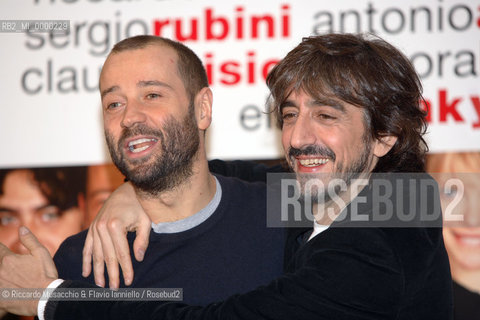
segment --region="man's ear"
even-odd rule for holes
[[[390,151],[397,141],[399,139],[395,136],[389,135],[385,136],[382,136],[376,140],[373,150],[374,155],[379,158],[383,157],[385,155]]]
[[[200,130],[206,130],[210,126],[212,118],[212,112],[213,94],[210,88],[204,86],[197,94],[195,98],[195,114],[197,122],[198,128]]]

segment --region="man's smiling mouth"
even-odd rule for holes
[[[155,144],[158,140],[153,138],[141,138],[129,142],[127,146],[130,152],[134,153],[138,153],[143,151],[149,148]]]
[[[307,159],[297,159],[300,164],[305,167],[313,167],[323,165],[325,164],[330,160],[326,158],[309,158]]]

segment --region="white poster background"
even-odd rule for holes
[[[0,156],[0,167],[75,165],[100,163],[108,160],[104,139],[99,95],[96,89],[99,71],[108,52],[115,42],[128,36],[155,33],[155,23],[163,25],[161,35],[176,39],[176,25],[180,25],[180,34],[190,35],[193,20],[197,23],[196,40],[184,40],[185,44],[192,48],[210,69],[214,102],[213,125],[208,131],[208,156],[212,158],[233,159],[265,159],[282,157],[282,151],[274,119],[263,112],[267,91],[263,76],[265,64],[281,58],[305,36],[326,32],[366,32],[373,31],[402,50],[413,62],[422,78],[425,98],[430,102],[430,124],[427,138],[432,152],[480,150],[480,94],[478,77],[480,66],[480,2],[469,0],[364,1],[272,0],[209,0],[2,0],[0,4],[0,20],[41,19],[70,20],[70,35],[50,37],[48,33],[0,33],[0,135],[4,144]],[[271,21],[270,30],[264,21]],[[206,16],[210,15],[210,29]]]

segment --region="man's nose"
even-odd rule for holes
[[[300,115],[297,119],[292,130],[290,142],[292,148],[293,147],[299,149],[315,144],[316,141],[315,131],[311,122],[314,121],[307,116]]]
[[[145,122],[146,118],[146,116],[142,109],[142,107],[139,103],[131,102],[125,107],[123,116],[121,124],[123,128],[129,128],[139,123]]]

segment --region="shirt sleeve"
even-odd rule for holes
[[[45,320],[45,316],[44,313],[48,300],[48,291],[58,288],[64,281],[65,280],[60,279],[56,279],[50,283],[44,291],[42,295],[42,298],[40,298],[37,308],[37,313],[39,320]]]

